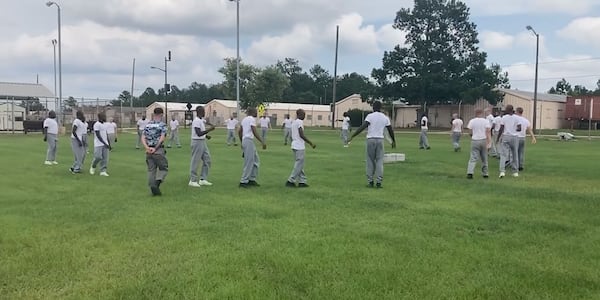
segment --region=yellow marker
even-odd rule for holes
[[[262,116],[264,114],[265,108],[263,104],[260,104],[258,107],[258,112],[259,116]]]

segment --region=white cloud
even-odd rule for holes
[[[401,31],[397,29],[393,28],[393,24],[386,24],[377,30],[377,37],[380,47],[384,50],[391,50],[397,45],[404,45],[406,38],[406,32]]]
[[[510,49],[514,46],[515,38],[514,36],[506,34],[501,32],[487,31],[482,31],[479,35],[481,42],[481,47],[487,51],[491,50],[506,49]]]
[[[466,4],[471,8],[473,12],[482,15],[511,15],[520,14],[527,15],[536,14],[540,15],[545,14],[561,14],[578,15],[587,14],[595,8],[600,6],[599,1],[595,0],[531,0],[526,1],[520,0],[505,0],[501,1],[479,0],[465,0]]]
[[[564,28],[558,31],[558,35],[563,38],[573,40],[582,45],[590,45],[595,47],[600,48],[600,17],[589,17],[583,18],[576,19],[572,21]]]

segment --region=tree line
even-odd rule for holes
[[[563,78],[557,82],[555,86],[551,88],[548,92],[550,94],[559,94],[571,96],[600,96],[600,78],[596,83],[596,88],[592,90],[582,85],[577,85],[573,86]]]

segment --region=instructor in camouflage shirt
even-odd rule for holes
[[[155,108],[153,112],[153,119],[145,127],[141,139],[146,152],[146,161],[148,168],[148,182],[153,196],[158,196],[162,195],[160,188],[161,183],[164,181],[168,173],[168,163],[163,143],[166,137],[167,129],[166,125],[162,122],[163,110],[162,108]]]

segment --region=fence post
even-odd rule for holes
[[[12,99],[11,107],[12,107],[11,111],[12,115],[12,134],[16,133],[15,132],[15,124],[14,107],[14,96]]]

